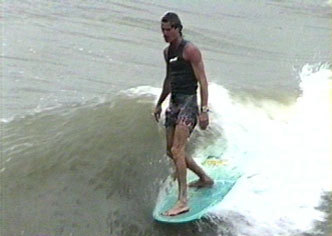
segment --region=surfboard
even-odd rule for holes
[[[226,195],[232,188],[241,174],[229,165],[227,161],[213,157],[208,157],[200,163],[204,170],[213,178],[215,183],[212,187],[204,188],[188,188],[188,204],[190,208],[188,212],[175,216],[166,216],[162,214],[173,207],[177,200],[178,192],[178,186],[176,181],[172,181],[170,176],[161,188],[158,197],[153,213],[154,219],[160,222],[169,223],[183,223],[201,219],[203,217],[208,215],[210,209],[218,203],[221,202]],[[197,177],[190,170],[187,177],[188,183],[197,179]]]

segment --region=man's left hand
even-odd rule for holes
[[[202,130],[204,130],[208,127],[209,123],[209,117],[207,112],[202,112],[201,114],[200,112],[199,119],[199,125]]]

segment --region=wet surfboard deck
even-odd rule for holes
[[[154,219],[160,222],[169,223],[184,223],[200,219],[208,214],[209,210],[218,203],[221,202],[234,185],[240,176],[238,172],[227,166],[227,162],[213,158],[208,158],[201,164],[205,171],[216,181],[212,187],[202,188],[188,188],[188,204],[190,208],[188,212],[180,214],[176,216],[166,216],[162,214],[173,207],[177,200],[177,196],[178,190],[177,183],[170,181],[170,179],[161,187],[158,198],[153,214]],[[192,173],[188,171],[188,183],[198,178]]]

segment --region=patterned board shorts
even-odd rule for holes
[[[196,95],[190,95],[176,94],[171,96],[170,102],[169,106],[166,111],[166,117],[165,126],[166,128],[170,127],[174,127],[178,124],[182,124],[186,125],[189,129],[190,134],[191,133],[195,127],[197,123],[198,112],[197,97]]]

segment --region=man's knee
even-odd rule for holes
[[[171,152],[173,159],[185,156],[185,145],[188,135],[188,133],[189,131],[187,126],[182,124],[178,124],[176,127],[174,138],[174,141],[170,151],[172,151]]]
[[[171,149],[171,154],[173,159],[175,160],[182,157],[183,155],[184,157],[184,147],[183,147],[179,145],[173,145]]]
[[[185,160],[186,158],[186,163],[189,165],[191,165],[195,163],[191,156],[186,155]]]

